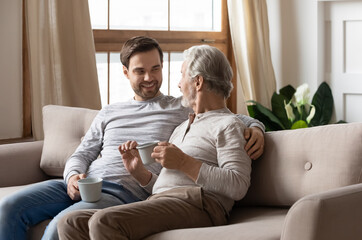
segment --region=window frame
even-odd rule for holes
[[[230,110],[235,113],[236,111],[236,92],[235,63],[232,51],[231,37],[229,29],[227,5],[227,0],[221,0],[222,7],[221,8],[222,13],[221,30],[220,32],[206,31],[182,31],[162,30],[164,31],[156,30],[133,30],[93,29],[93,33],[96,52],[103,53],[107,53],[109,64],[110,52],[119,52],[125,42],[130,38],[136,36],[148,36],[157,39],[163,52],[182,51],[192,46],[206,44],[216,47],[222,51],[227,57],[230,62],[234,72],[234,76],[233,80],[234,89],[231,94],[231,95],[227,101],[227,105]],[[108,28],[109,26],[109,3],[108,5]],[[109,87],[109,80],[110,76],[108,67],[108,89]],[[109,88],[107,97],[109,103]]]
[[[31,95],[30,72],[29,65],[28,42],[26,28],[26,24],[25,8],[26,0],[23,0],[22,15],[23,20],[22,23],[22,45],[23,55],[22,60],[23,68],[23,132],[22,137],[26,139],[32,138],[32,127],[31,104]]]

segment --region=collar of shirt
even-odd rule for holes
[[[219,113],[232,113],[229,109],[225,107],[225,108],[218,109],[214,110],[212,110],[202,113],[197,114],[196,117],[197,120],[212,114]]]

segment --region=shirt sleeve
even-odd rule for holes
[[[154,185],[158,177],[156,174],[152,173],[152,175],[151,179],[147,185],[143,186],[141,184],[141,188],[142,187],[150,194],[152,194],[153,185]]]
[[[256,119],[249,116],[244,115],[240,114],[235,115],[248,127],[250,128],[251,127],[256,127],[260,128],[265,134],[265,127],[263,123]]]
[[[217,193],[235,200],[239,200],[244,197],[250,185],[251,161],[244,148],[246,142],[243,136],[242,138],[245,127],[242,123],[228,126],[226,130],[220,132],[217,138],[217,143],[216,145],[218,166],[212,166],[205,163],[202,164],[196,183],[206,190]]]
[[[104,132],[105,125],[104,121],[105,111],[102,108],[93,121],[89,129],[85,135],[81,143],[76,150],[67,161],[65,167],[63,174],[64,179],[65,179],[67,183],[69,179],[72,175],[86,173],[91,163],[99,156],[102,149]]]

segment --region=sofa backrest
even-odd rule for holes
[[[66,161],[74,152],[80,143],[82,138],[88,130],[94,118],[98,112],[97,110],[92,110],[84,108],[71,107],[52,105],[43,106],[43,118],[44,142],[40,166],[43,171],[50,176],[62,177]]]
[[[290,206],[300,198],[307,195],[362,182],[362,123],[349,123],[347,124],[335,124],[309,128],[271,132],[265,133],[265,150],[263,155],[260,159],[253,161],[252,168],[251,186],[246,196],[241,202],[241,204],[247,204],[267,206]]]
[[[265,150],[263,155],[260,159],[253,161],[251,185],[247,195],[239,204],[270,206],[290,206],[303,196],[335,188],[362,182],[362,123],[350,123],[346,124],[336,124],[310,128],[269,132],[265,133]],[[44,172],[51,176],[62,177],[65,164],[81,142],[81,138],[85,135],[98,111],[82,108],[48,105],[43,108],[44,143],[40,165]]]

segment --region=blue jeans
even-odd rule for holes
[[[11,195],[4,197],[0,202],[0,239],[13,240],[21,240],[26,238],[28,228],[48,219],[52,219],[45,231],[42,240],[54,239],[58,239],[57,222],[61,217],[73,210],[86,209],[102,209],[107,207],[139,201],[141,201],[126,189],[124,189],[121,185],[105,181],[103,182],[102,193],[102,198],[98,202],[92,203],[71,200],[67,193],[67,188],[66,183],[62,180],[50,180],[38,183],[30,186]]]

